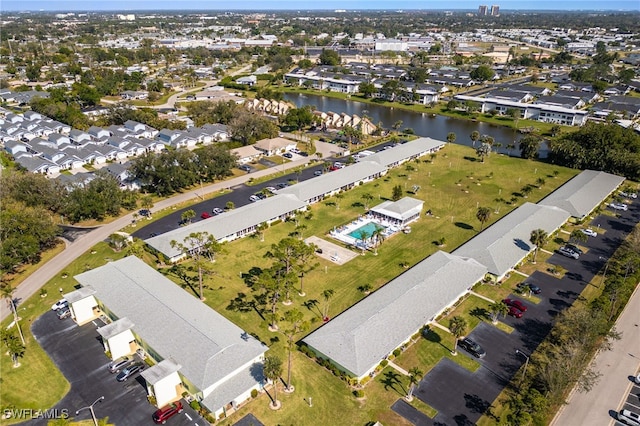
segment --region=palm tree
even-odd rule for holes
[[[364,206],[365,210],[368,210],[369,206],[369,203],[374,199],[373,195],[369,193],[366,193],[361,196],[361,197],[364,201]]]
[[[291,375],[292,353],[295,342],[294,341],[297,335],[304,332],[308,329],[309,325],[304,319],[303,313],[294,308],[292,310],[285,312],[283,319],[290,326],[283,332],[287,338],[288,359],[287,374],[287,385],[286,390],[291,393],[294,389],[291,383]]]
[[[263,242],[264,240],[264,231],[268,228],[268,224],[266,222],[262,222],[256,226],[256,231],[259,235],[260,237],[260,241]]]
[[[282,373],[282,363],[281,359],[276,356],[267,356],[264,360],[263,369],[263,373],[265,377],[273,383],[274,396],[271,405],[272,409],[276,409],[280,407],[280,403],[277,398],[277,384],[280,377]]]
[[[531,231],[530,242],[535,245],[533,261],[534,265],[536,262],[537,254],[540,247],[544,245],[547,241],[548,235],[543,229],[536,229]]]
[[[569,239],[569,241],[580,242],[584,243],[587,242],[589,237],[579,229],[574,229],[571,233]]]
[[[457,355],[457,347],[458,339],[466,333],[467,323],[465,319],[459,316],[455,316],[450,319],[449,328],[450,332],[454,335],[455,339],[454,344],[454,348],[452,352],[453,355]]]
[[[328,321],[329,300],[334,296],[335,292],[333,289],[327,289],[322,292],[323,299],[325,301],[322,312],[323,319],[324,321]]]
[[[485,157],[489,156],[491,152],[492,148],[490,144],[482,142],[481,145],[476,148],[476,154],[481,158],[481,162],[484,163],[484,161]]]
[[[420,381],[422,377],[423,373],[418,367],[412,367],[409,371],[409,382],[410,384],[408,393],[406,399],[410,402],[413,398],[413,394],[415,387]]]
[[[470,134],[470,138],[472,142],[472,146],[475,147],[475,143],[480,139],[480,134],[478,131],[474,131]]]
[[[491,215],[491,209],[487,207],[479,207],[476,213],[476,218],[480,221],[481,225],[480,231],[482,231],[484,223],[486,223],[489,219]]]
[[[373,232],[371,236],[371,240],[373,244],[374,248],[374,255],[377,255],[377,249],[379,245],[381,245],[385,238],[384,230],[380,228],[376,228]]]
[[[20,318],[19,318],[16,307],[15,302],[13,295],[15,288],[13,288],[8,284],[4,284],[0,289],[3,298],[7,298],[7,303],[9,306],[13,315],[15,324],[17,329],[23,346],[26,346],[25,340],[19,323]]]
[[[509,308],[504,302],[500,301],[490,304],[488,307],[491,317],[493,324],[497,323],[498,318],[501,313],[503,316],[507,314],[509,310]]]
[[[199,288],[199,294],[200,300],[204,300],[203,289],[203,276],[204,272],[209,272],[209,265],[205,263],[208,258],[209,262],[214,262],[214,258],[216,253],[220,252],[221,248],[221,244],[217,242],[214,236],[206,232],[192,232],[184,238],[182,242],[177,242],[175,239],[170,242],[171,247],[179,250],[187,257],[193,257],[194,263],[198,270]]]
[[[188,209],[190,210],[187,210],[181,214],[181,219],[183,224],[190,223],[194,217],[195,219],[196,213],[193,209]]]
[[[446,139],[448,143],[454,143],[456,140],[456,134],[453,132],[449,132],[447,135]]]

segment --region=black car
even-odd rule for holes
[[[540,294],[541,292],[541,288],[534,284],[529,282],[522,282],[517,285],[518,290],[522,292],[531,291],[531,293],[536,294]]]
[[[251,172],[252,170],[252,168],[250,166],[246,165],[241,165],[237,167],[239,168],[239,169],[247,172]]]
[[[145,366],[143,363],[138,362],[133,364],[132,364],[122,370],[116,377],[117,381],[122,382],[126,381],[127,379],[144,370]]]
[[[289,186],[286,182],[281,182],[276,184],[276,188],[281,189],[285,188]]]
[[[477,358],[483,358],[486,354],[485,350],[477,343],[469,338],[464,338],[459,342],[459,346],[460,346],[473,355]]]

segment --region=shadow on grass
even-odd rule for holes
[[[464,156],[463,158],[468,161],[473,162],[477,162],[478,160],[477,158],[468,156]]]
[[[474,309],[470,311],[470,315],[471,315],[481,320],[491,319],[490,318],[489,313],[486,308],[476,307]]]
[[[460,228],[463,229],[468,230],[472,230],[474,229],[473,226],[470,225],[466,223],[460,222],[455,222],[455,226]]]
[[[384,373],[384,377],[379,381],[384,385],[385,391],[391,389],[399,394],[399,395],[404,396],[408,393],[406,390],[400,379],[401,375],[394,370],[390,370]]]
[[[443,344],[442,343],[442,339],[440,335],[434,331],[430,329],[425,329],[422,333],[422,335],[427,341],[438,344],[448,351],[451,351],[451,348],[448,347]]]

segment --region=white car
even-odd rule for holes
[[[633,199],[637,199],[637,193],[629,192],[620,192],[620,195],[624,197]]]
[[[252,202],[256,202],[260,200],[260,198],[256,195],[251,195],[249,198],[250,201]]]
[[[609,206],[610,207],[615,210],[618,210],[627,211],[628,207],[627,204],[622,203],[618,203],[614,202],[615,203],[610,203]]]
[[[274,193],[278,190],[274,187],[271,186],[264,188],[271,193]]]
[[[584,228],[580,230],[582,231],[581,232],[588,236],[593,237],[597,237],[598,233],[593,230],[589,228]]]
[[[68,302],[67,300],[63,298],[53,304],[51,309],[54,311],[57,311],[64,308],[68,307]]]
[[[617,419],[621,422],[628,425],[635,426],[640,426],[640,415],[625,409],[624,409],[617,413]]]

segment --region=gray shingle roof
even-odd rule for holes
[[[81,285],[93,287],[97,293],[96,297],[118,318],[126,317],[135,323],[135,332],[164,359],[171,359],[182,365],[180,372],[194,385],[203,390],[223,379],[229,374],[264,353],[268,348],[251,336],[247,337],[244,331],[185,291],[177,285],[135,256],[130,256],[76,276],[75,278]]]
[[[144,370],[140,375],[149,383],[147,384],[153,385],[164,378],[180,370],[182,366],[169,359],[166,359],[148,369]]]
[[[305,208],[307,204],[290,195],[277,195],[224,213],[171,231],[149,239],[145,242],[168,257],[173,258],[181,254],[180,249],[171,247],[171,241],[183,242],[188,235],[194,232],[206,232],[220,240],[226,237],[261,223],[272,220],[288,213]]]
[[[447,142],[426,137],[422,137],[413,141],[398,145],[390,149],[385,150],[370,156],[366,157],[366,161],[373,161],[383,166],[388,167],[406,159],[418,157],[423,155],[431,151],[440,149],[445,146]]]
[[[585,170],[563,185],[538,203],[542,205],[553,206],[561,208],[567,211],[574,217],[581,218],[587,215],[595,208],[624,181],[623,177],[599,171]]]
[[[87,287],[82,287],[76,290],[71,292],[64,295],[66,300],[71,304],[95,294],[95,289],[89,286]]]
[[[553,206],[543,206],[531,203],[525,203],[452,252],[452,254],[465,257],[471,257],[487,267],[490,273],[500,277],[510,270],[524,258],[534,247],[530,241],[531,231],[538,229],[542,229],[548,233],[553,232],[563,224],[571,216],[567,211]]]
[[[387,169],[379,164],[368,160],[367,156],[367,161],[363,161],[321,176],[301,182],[291,186],[278,190],[277,194],[290,194],[294,195],[299,199],[306,202],[341,189],[365,179],[385,173]]]
[[[409,197],[405,197],[397,201],[386,201],[372,208],[371,210],[385,215],[404,220],[411,214],[415,214],[414,210],[422,208],[424,201]]]
[[[235,399],[240,395],[257,384],[264,382],[263,367],[263,363],[255,363],[235,374],[219,386],[202,401],[203,405],[213,411],[217,410]]]
[[[484,277],[486,268],[474,260],[453,255],[439,251],[421,262],[364,299],[305,338],[304,342],[359,377],[367,373],[385,357],[476,283]]]
[[[103,338],[103,339],[107,340],[120,334],[125,331],[130,330],[135,326],[133,322],[128,319],[129,318],[124,317],[117,320],[97,329],[97,331]],[[88,286],[83,288],[89,288]]]

